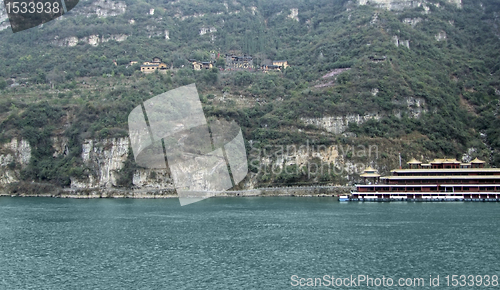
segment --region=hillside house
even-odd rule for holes
[[[277,66],[281,69],[279,70],[286,69],[288,66],[289,68],[288,62],[285,60],[273,60],[272,66],[273,64],[273,66]]]
[[[192,64],[194,70],[211,69],[214,67],[213,62],[200,62],[196,60],[192,59],[187,60]]]
[[[168,69],[167,65],[166,64],[162,62],[162,59],[158,57],[154,57],[151,62],[144,62],[141,66],[141,72],[145,73],[146,74],[153,73],[157,70],[161,73],[166,74]]]
[[[281,71],[280,67],[275,65],[270,64],[268,65],[262,65],[261,69],[265,72],[270,71]]]
[[[253,67],[253,60],[252,56],[246,55],[233,55],[235,54],[228,55],[227,53],[226,58],[226,69],[233,70],[252,69]]]
[[[261,68],[264,72],[273,71],[282,71],[286,69],[286,68],[290,66],[286,60],[275,60],[277,61],[272,61],[272,65],[271,63],[262,65]]]

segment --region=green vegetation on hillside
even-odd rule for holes
[[[262,146],[269,144],[302,144],[309,140],[318,144],[355,144],[361,142],[380,144],[389,139],[405,156],[452,157],[460,158],[468,148],[475,148],[477,157],[491,161],[491,166],[500,166],[500,121],[498,116],[500,92],[500,53],[499,26],[500,0],[484,0],[481,4],[465,0],[463,10],[442,1],[434,0],[440,7],[429,4],[430,13],[426,13],[422,7],[394,12],[356,5],[349,1],[317,0],[227,2],[227,9],[220,1],[196,0],[174,2],[126,0],[127,12],[119,16],[102,18],[78,14],[77,8],[61,20],[53,21],[41,27],[14,34],[7,30],[0,32],[0,139],[4,142],[22,135],[35,148],[30,166],[23,173],[26,180],[45,180],[68,186],[70,178],[91,173],[81,165],[80,150],[83,139],[127,136],[127,114],[143,101],[178,86],[196,83],[207,115],[235,119],[243,128],[245,139],[255,141]],[[187,59],[209,60],[212,50],[223,55],[232,52],[251,54],[257,67],[266,60],[286,59],[292,66],[282,73],[249,72],[193,71]],[[350,115],[378,114],[381,120],[370,120],[358,125],[351,122],[348,131],[358,136],[325,134],[323,129],[303,123],[302,119]],[[110,40],[94,47],[81,41],[74,47],[59,47],[57,41],[70,37],[84,38],[96,34],[104,38],[120,34],[129,36],[124,42]],[[130,65],[130,61],[147,62],[154,56],[161,57],[172,69],[167,75],[157,74],[144,75],[139,70],[140,64]],[[62,134],[71,139],[70,155],[53,158],[49,135]],[[417,114],[408,107],[409,98],[425,102]],[[396,156],[392,150],[385,146],[388,166],[394,165]],[[323,79],[323,75],[340,68],[351,68],[334,77]],[[281,182],[300,182],[301,176],[280,176]],[[199,36],[200,27],[215,27],[218,31]],[[299,8],[298,21],[288,18],[291,8]],[[420,19],[414,26],[403,22],[408,19]],[[394,36],[401,41],[399,47],[394,44]],[[438,34],[446,35],[446,39],[436,40]],[[164,30],[169,30],[169,40],[165,39]],[[91,3],[80,3],[82,10]],[[314,87],[329,81],[331,85]],[[402,44],[409,39],[409,49]],[[13,80],[21,85],[12,88]],[[155,9],[154,15],[148,15],[151,8]],[[261,182],[272,182],[262,176]],[[325,176],[326,181],[337,178]]]

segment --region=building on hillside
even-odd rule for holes
[[[211,69],[215,66],[214,65],[212,61],[208,62],[200,62],[196,60],[192,59],[187,60],[192,64],[194,70]]]
[[[262,65],[261,69],[265,72],[272,71],[281,71],[280,67],[275,65],[270,64],[268,65],[264,64],[266,65]]]
[[[289,67],[288,62],[285,60],[273,60],[273,65],[276,66],[280,67],[280,70],[285,69],[288,67]]]
[[[212,69],[213,67],[213,63],[211,62],[202,62],[202,69]]]
[[[253,57],[248,55],[242,55],[226,54],[226,65],[225,63],[226,70],[244,70],[253,69]]]
[[[283,71],[290,66],[286,60],[276,60],[269,63],[265,64],[261,66],[262,71],[266,72],[271,71]]]
[[[201,62],[194,61],[193,63],[192,61],[193,69],[196,70],[200,70],[204,67],[203,66]]]
[[[151,62],[144,62],[141,66],[141,72],[146,73],[144,74],[154,73],[157,69],[159,73],[167,74],[168,66],[164,63],[163,63],[161,58],[155,56]]]
[[[387,57],[385,56],[369,56],[370,61],[375,62],[373,63],[378,63],[386,61]]]

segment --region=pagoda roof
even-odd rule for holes
[[[383,177],[380,179],[395,180],[458,180],[465,180],[463,179],[472,180],[493,179],[497,180],[500,179],[500,175],[450,175],[445,175],[441,176],[437,175],[432,175],[434,176],[389,176]],[[474,184],[465,184],[464,182],[464,186],[469,186]]]
[[[379,172],[377,170],[370,166],[368,166],[364,171],[364,173],[359,176],[362,177],[380,177],[381,175],[377,173]]]
[[[439,169],[395,169],[390,171],[393,173],[395,172],[400,173],[432,173],[449,172],[458,173],[456,172],[473,173],[479,173],[477,172],[486,173],[500,173],[500,168],[445,168],[447,169],[441,168],[437,168]]]
[[[375,173],[363,173],[365,174],[361,174],[360,177],[370,178],[374,177],[373,178],[379,177],[382,175]]]
[[[475,159],[470,162],[471,163],[487,163],[484,161],[480,160],[476,157]]]
[[[421,164],[423,163],[419,161],[414,158],[413,158],[408,162],[406,163],[409,164]]]

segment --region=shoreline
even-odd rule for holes
[[[178,195],[114,195],[73,195],[67,194],[63,195],[41,194],[0,194],[0,197],[11,197],[9,198],[18,197],[33,197],[50,198],[83,199],[164,199],[179,198]],[[222,194],[218,195],[214,195],[207,198],[232,198],[255,197],[305,197],[303,198],[312,197],[328,197],[338,199],[340,194],[303,194],[299,195],[293,194],[242,194],[244,195],[237,194],[233,195]]]
[[[0,188],[0,197],[41,197],[64,198],[82,199],[105,198],[120,198],[151,199],[180,198],[174,188],[137,188],[133,189],[117,188],[62,188],[46,183],[27,183],[23,182]],[[273,197],[332,197],[337,198],[341,195],[349,194],[352,187],[346,186],[322,186],[312,185],[301,187],[268,187],[244,190],[233,190],[214,193],[206,193],[212,197]]]
[[[0,197],[35,197],[58,198],[85,199],[108,198],[121,198],[144,199],[158,199],[179,198],[174,189],[158,190],[134,190],[112,189],[100,189],[88,190],[90,189],[80,190],[63,189],[46,193],[24,192],[5,192],[7,191],[0,192]],[[348,193],[350,189],[349,187],[334,187],[330,188],[320,187],[298,188],[284,188],[263,188],[251,190],[235,191],[227,191],[216,194],[209,197],[214,197],[218,198],[225,197],[332,197],[336,199],[341,195]]]

